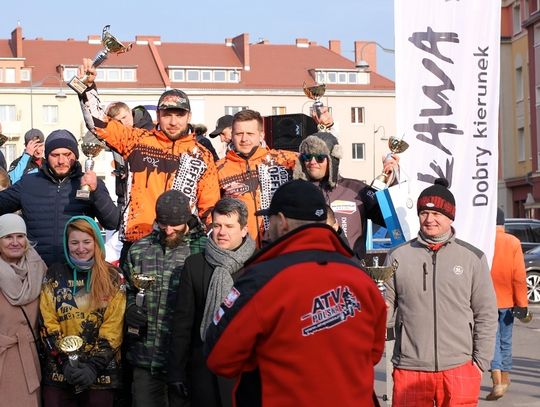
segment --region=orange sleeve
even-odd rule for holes
[[[514,245],[513,268],[512,278],[513,290],[513,301],[517,306],[522,307],[528,307],[527,287],[526,280],[526,275],[524,257],[519,243]]]
[[[110,120],[105,128],[94,128],[99,137],[105,141],[109,145],[120,153],[125,158],[129,155],[132,149],[137,143],[148,131],[144,129],[140,129],[128,127],[116,120]]]

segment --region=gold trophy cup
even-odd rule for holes
[[[383,172],[374,179],[371,184],[371,187],[376,190],[382,190],[387,188],[392,182],[394,178],[393,172],[389,173]],[[401,138],[394,137],[390,137],[388,141],[388,145],[391,152],[387,155],[387,159],[391,158],[391,154],[398,154],[403,152],[408,149],[409,145]]]
[[[303,86],[303,90],[306,96],[311,99],[315,101],[312,106],[319,117],[321,109],[324,105],[320,100],[325,93],[326,88],[326,84],[317,84],[314,86],[308,87],[304,81]],[[326,125],[320,124],[318,126],[319,130],[323,131],[326,129]]]
[[[366,271],[369,276],[373,279],[377,286],[383,297],[385,297],[386,289],[384,283],[388,281],[393,275],[397,269],[399,264],[395,258],[390,266],[379,266],[379,256],[375,255],[372,258],[372,265],[367,265],[364,259],[361,260],[361,265]]]
[[[79,367],[79,359],[78,350],[82,347],[83,343],[83,339],[80,337],[75,335],[71,335],[63,338],[58,342],[58,346],[61,351],[67,354],[69,363],[72,367]],[[84,389],[79,386],[75,386],[75,393],[81,393]]]
[[[145,290],[149,289],[154,283],[156,279],[155,275],[133,274],[132,277],[132,284],[140,291],[136,294],[135,303],[138,307],[142,307],[144,304],[145,294]],[[139,328],[131,326],[127,326],[127,332],[134,336],[140,336],[141,334]]]
[[[83,142],[81,145],[81,149],[83,153],[87,158],[85,161],[85,172],[92,171],[94,167],[94,158],[98,156],[100,152],[104,149],[104,145],[100,143],[92,142]],[[89,185],[82,185],[80,189],[76,193],[76,198],[83,200],[90,200],[90,189]]]
[[[97,53],[92,63],[93,67],[97,67],[103,63],[108,58],[108,54],[112,53],[120,54],[131,50],[132,44],[125,46],[112,35],[109,31],[110,26],[107,25],[103,28],[101,44],[105,47]],[[86,82],[88,74],[85,74],[82,79],[75,76],[66,84],[81,96],[87,88]]]

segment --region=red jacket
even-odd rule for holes
[[[498,308],[511,308],[514,306],[527,307],[528,305],[525,264],[520,242],[516,237],[504,231],[504,226],[497,226],[493,263],[492,262],[491,274],[496,294]]]
[[[374,365],[380,360],[384,348],[386,309],[383,299],[375,284],[361,269],[350,260],[352,254],[328,225],[309,224],[291,232],[264,249],[251,260],[222,305],[208,331],[206,345],[209,352],[207,363],[210,369],[217,374],[228,377],[239,376],[234,396],[236,406],[335,406],[346,407],[371,406],[374,380]]]

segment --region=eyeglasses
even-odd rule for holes
[[[300,159],[304,162],[310,162],[313,158],[315,159],[317,163],[323,163],[327,156],[323,154],[311,154],[303,153],[300,155]]]

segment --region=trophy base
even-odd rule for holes
[[[378,191],[383,190],[388,188],[388,185],[384,182],[378,178],[375,178],[372,182],[370,186],[374,189]]]
[[[66,84],[78,94],[81,95],[85,92],[88,87],[81,80],[75,76]]]
[[[76,199],[83,200],[89,200],[90,198],[90,191],[82,189],[76,191]]]

